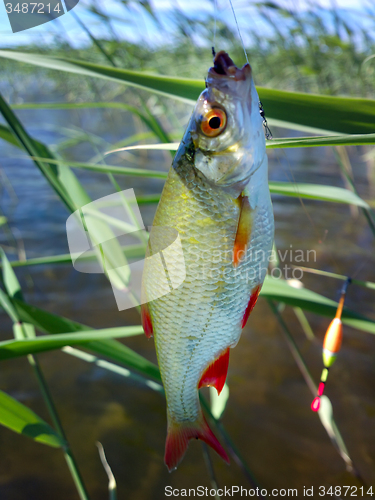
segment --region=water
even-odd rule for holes
[[[310,406],[313,399],[290,353],[280,328],[264,299],[260,299],[236,349],[232,349],[228,378],[230,397],[223,419],[226,429],[263,488],[297,488],[300,498],[304,487],[315,488],[314,498],[318,497],[318,486],[360,484],[349,473]],[[181,488],[210,487],[210,480],[203,460],[200,442],[191,442],[187,454],[176,473],[169,474],[163,462],[166,427],[165,401],[161,395],[142,385],[56,351],[38,356],[92,500],[108,498],[107,481],[95,444],[99,440],[103,445],[117,481],[119,498],[154,499],[165,498],[165,487]],[[305,200],[303,210],[297,198],[274,196],[277,247],[283,252],[292,250],[292,262],[298,250],[316,250],[316,260],[302,265],[354,276],[358,279],[375,281],[373,238],[363,215],[344,205]],[[334,416],[354,462],[367,484],[375,483],[375,429],[374,366],[375,336],[345,326],[343,348],[329,378],[326,391],[334,406]],[[17,149],[3,143],[1,167],[18,197],[14,205],[7,191],[2,192],[1,204],[20,249],[24,247],[27,258],[68,253],[64,224],[69,214],[41,174]],[[140,323],[138,315],[134,310],[118,312],[110,286],[103,276],[77,273],[70,264],[17,269],[27,302],[49,311],[97,328]],[[0,428],[0,498],[5,500],[78,499],[61,452]],[[81,127],[112,143],[131,133],[129,116],[123,112],[108,112],[91,110],[73,111],[19,111],[19,117],[35,137],[50,144],[61,141],[63,127]],[[296,181],[345,186],[330,148],[269,151],[271,180],[285,180],[292,175]],[[16,359],[1,363],[0,387],[49,421],[36,381],[26,359]],[[311,342],[307,340],[292,310],[286,307],[283,315],[314,377],[318,380],[322,368],[321,351],[322,340],[330,319],[306,313],[317,339]],[[373,196],[373,183],[362,157],[363,149],[350,148],[350,153],[357,189],[366,200]],[[352,285],[347,294],[347,306],[374,319],[373,291]],[[251,487],[234,461],[229,468],[211,453],[219,485]],[[332,299],[337,299],[342,282],[305,273],[303,280],[305,286]],[[105,176],[81,171],[78,175],[94,200],[114,191]],[[161,191],[162,182],[125,177],[118,180],[124,189],[134,187],[136,194]],[[128,339],[124,343],[151,361],[156,362],[153,341],[140,336]],[[69,151],[74,160],[87,160],[96,153],[88,142]],[[153,153],[142,167],[168,168],[170,160],[161,153]],[[1,341],[12,337],[11,322],[2,314]],[[151,224],[156,205],[140,207],[145,224]],[[16,241],[3,231],[0,240],[10,255]],[[287,131],[274,129],[274,137],[285,136]],[[35,92],[25,100],[43,99]]]

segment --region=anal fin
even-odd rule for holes
[[[249,200],[248,196],[241,194],[238,199],[240,203],[240,213],[234,245],[233,252],[233,264],[236,268],[243,257],[244,258],[247,247],[250,239],[252,222],[252,211]]]
[[[147,338],[151,338],[153,335],[153,329],[151,317],[149,309],[147,303],[143,303],[141,306],[141,316],[142,324],[145,334]]]
[[[217,359],[207,367],[202,376],[198,385],[198,388],[209,386],[215,387],[219,395],[220,394],[224,386],[226,379],[228,370],[229,360],[229,347],[225,349]]]

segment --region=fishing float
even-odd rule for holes
[[[323,368],[318,388],[317,395],[314,399],[311,405],[311,409],[316,413],[320,407],[320,399],[324,392],[327,379],[329,374],[329,370],[334,363],[340,350],[342,342],[343,332],[341,317],[347,290],[348,286],[352,281],[348,277],[343,286],[340,299],[335,317],[331,322],[327,330],[324,338],[322,355],[324,368]]]

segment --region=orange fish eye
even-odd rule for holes
[[[201,129],[204,134],[209,137],[217,137],[225,129],[227,122],[227,117],[225,111],[219,108],[211,108],[203,117],[201,124]]]

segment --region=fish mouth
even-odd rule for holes
[[[224,51],[219,51],[216,55],[214,59],[214,66],[209,69],[209,75],[214,76],[225,77],[233,79],[237,81],[241,80],[245,80],[251,76],[251,68],[249,64],[246,64],[240,69],[236,66],[228,54]]]

